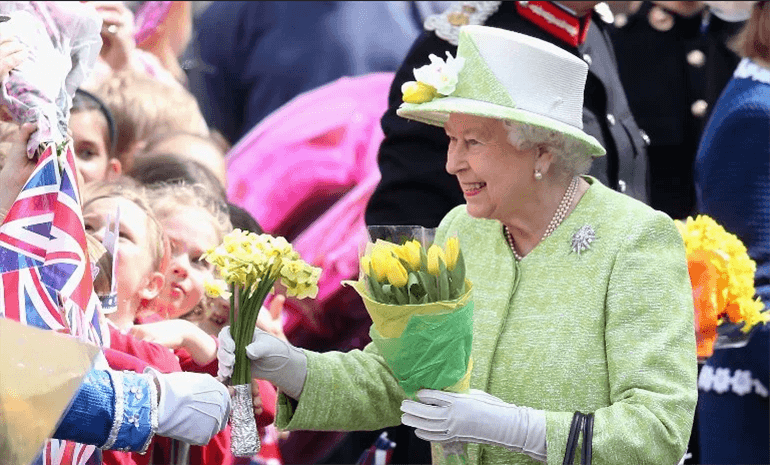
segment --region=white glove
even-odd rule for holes
[[[304,352],[289,343],[255,327],[252,343],[246,346],[246,354],[251,361],[251,376],[269,381],[290,397],[298,399],[302,391],[307,373],[307,358]],[[218,369],[218,375],[222,380],[232,375],[235,358],[235,343],[230,334],[229,326],[225,326],[218,335],[220,345],[217,354],[219,362]]]
[[[230,413],[230,396],[226,386],[209,375],[189,372],[177,372],[165,374],[148,367],[144,372],[153,374],[159,387],[158,422],[157,435],[180,440],[195,445],[206,445],[210,439],[225,427]]]
[[[516,452],[522,452],[538,461],[546,462],[546,430],[545,413],[541,410],[515,406],[479,390],[470,390],[468,394],[463,394],[424,389],[417,392],[416,396],[420,401],[404,400],[401,405],[402,415],[402,423],[416,428],[415,434],[422,439],[435,442],[459,441],[503,446]]]

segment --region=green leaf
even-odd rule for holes
[[[424,288],[416,272],[410,272],[406,287],[408,290],[409,299],[409,303],[412,304],[420,303],[420,300],[424,297],[426,293]]]
[[[451,299],[457,299],[465,293],[465,265],[462,251],[460,251],[458,255],[457,262],[454,269],[449,272],[450,288],[450,293]]]
[[[437,287],[436,278],[432,275],[425,271],[421,271],[417,273],[417,274],[424,290],[425,290],[428,302],[434,302],[438,300],[438,291]]]
[[[427,254],[425,248],[421,246],[420,249],[420,254],[421,266],[420,271],[423,272],[427,272],[428,267],[427,266]]]
[[[370,264],[370,273],[367,275],[365,275],[367,280],[368,286],[372,299],[378,302],[384,302],[385,295],[384,297],[382,290],[382,285],[374,277],[374,273],[372,268]]]
[[[443,301],[450,300],[449,285],[449,276],[448,271],[445,265],[442,260],[439,260],[439,276],[437,277],[438,297],[438,301]]]

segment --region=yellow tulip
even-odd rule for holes
[[[436,88],[430,85],[417,81],[406,82],[402,87],[403,102],[417,104],[431,101],[438,96]]]
[[[401,246],[394,249],[394,251],[399,258],[406,262],[411,271],[418,271],[421,266],[421,259],[420,254],[421,246],[419,242],[415,240],[411,240],[406,242]]]
[[[374,274],[374,278],[379,282],[383,282],[386,280],[387,264],[388,260],[394,259],[392,254],[389,249],[381,248],[376,248],[372,250],[370,257],[371,264]]]
[[[459,246],[459,241],[457,237],[452,237],[447,241],[446,248],[446,265],[449,270],[454,270],[455,266],[456,266],[460,251]]]
[[[432,275],[439,276],[440,272],[439,259],[446,264],[446,259],[443,250],[438,245],[434,244],[428,249],[427,256],[427,262],[428,272]]]
[[[386,272],[388,280],[390,284],[396,287],[403,287],[407,284],[408,278],[408,274],[406,270],[399,260],[393,257],[387,262]]]
[[[363,273],[368,276],[369,276],[369,270],[371,263],[371,261],[370,257],[366,256],[362,256],[360,259],[360,268]]]

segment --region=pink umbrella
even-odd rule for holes
[[[288,237],[306,261],[322,268],[318,298],[311,302],[287,301],[285,330],[288,336],[304,337],[298,329],[326,336],[331,329],[324,321],[334,309],[326,308],[328,301],[341,290],[340,281],[358,276],[358,246],[368,239],[363,211],[380,178],[376,155],[383,137],[379,119],[387,108],[387,96],[393,77],[393,73],[374,73],[358,77],[345,77],[297,97],[271,114],[244,136],[228,154],[229,200],[250,212],[267,233]]]

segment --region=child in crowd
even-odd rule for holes
[[[116,123],[117,131],[116,153],[125,172],[131,169],[135,154],[142,150],[149,139],[159,134],[182,131],[209,137],[209,129],[200,111],[198,104],[193,95],[181,87],[164,84],[144,75],[127,70],[109,75],[94,92],[111,111]]]
[[[225,155],[221,141],[217,140],[213,135],[203,136],[199,134],[181,131],[166,133],[162,133],[148,139],[144,149],[136,155],[136,160],[151,158],[162,155],[171,155],[201,163],[209,169],[219,181],[223,189],[227,187]]]
[[[213,266],[201,258],[207,250],[220,244],[226,234],[232,230],[226,205],[222,199],[210,193],[200,185],[181,183],[163,183],[150,186],[147,190],[151,205],[169,240],[171,251],[170,262],[165,274],[166,283],[159,296],[149,304],[158,315],[169,320],[133,327],[132,334],[138,338],[156,341],[174,349],[184,371],[202,372],[217,375],[216,345],[209,363],[195,358],[184,348],[176,346],[179,341],[169,339],[167,329],[193,322],[179,318],[189,314],[198,306],[206,303],[204,283],[214,277]],[[274,421],[276,395],[275,389],[270,383],[260,380],[253,384],[258,427],[263,428]],[[275,302],[271,312],[259,312],[265,316],[259,324],[269,327],[264,318],[269,318],[270,314],[279,315],[282,307],[283,297]],[[191,463],[198,463],[197,459],[203,460],[204,451],[191,448]],[[220,441],[229,448],[229,436],[225,438],[221,433],[211,441]],[[210,338],[215,342],[220,326],[210,328]],[[206,309],[199,313],[210,315]]]
[[[94,95],[79,88],[75,93],[69,121],[69,127],[72,132],[75,154],[77,158],[77,168],[86,183],[98,180],[114,180],[122,171],[122,166],[115,154],[114,146],[117,138],[117,129],[111,113],[100,99]]]

